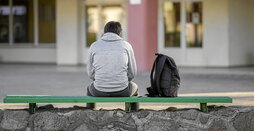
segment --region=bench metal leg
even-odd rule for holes
[[[125,110],[126,112],[137,111],[139,108],[139,103],[130,103],[126,102],[125,105]]]
[[[125,104],[125,111],[127,112],[131,112],[131,103],[127,102]]]
[[[36,112],[37,108],[37,104],[35,103],[29,103],[29,111],[32,115],[33,114]]]
[[[202,112],[208,112],[207,103],[200,103],[200,108]]]
[[[86,106],[88,109],[94,110],[96,105],[94,104],[96,103],[87,103]]]

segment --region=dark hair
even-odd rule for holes
[[[104,28],[104,33],[110,32],[114,33],[118,35],[120,35],[122,31],[122,28],[120,23],[115,21],[111,21],[107,23]]]

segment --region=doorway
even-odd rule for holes
[[[81,33],[83,49],[82,53],[83,59],[82,57],[83,64],[86,64],[86,58],[88,50],[91,44],[97,40],[103,35],[104,29],[105,24],[110,21],[118,21],[121,23],[123,30],[122,35],[123,39],[127,39],[127,13],[126,15],[127,9],[127,4],[125,0],[106,0],[108,1],[102,0],[87,0],[83,2],[82,15],[82,22],[81,22],[83,27]]]
[[[203,50],[203,2],[199,0],[161,0],[159,6],[159,28],[158,34],[159,38],[158,43],[158,48],[159,52],[165,54],[174,58],[179,65],[197,65],[202,64]]]

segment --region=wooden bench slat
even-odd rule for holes
[[[153,103],[151,102],[162,103],[232,103],[232,98],[228,97],[201,97],[203,96],[198,97],[194,96],[178,97],[171,98],[173,97],[99,97],[79,96],[55,96],[35,95],[9,95],[4,98],[4,103],[96,103],[115,102],[148,102]]]

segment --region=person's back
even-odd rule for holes
[[[100,91],[107,92],[113,92],[122,90],[126,88],[131,80],[134,78],[136,71],[136,64],[131,45],[122,39],[121,37],[114,33],[109,33],[104,34],[101,39],[92,44],[90,48],[89,53],[92,58],[88,58],[93,61],[88,62],[91,63],[90,67],[88,69],[88,73],[91,79],[94,79],[94,87]]]
[[[87,71],[89,76],[93,81],[87,88],[87,96],[108,97],[117,97],[138,96],[138,87],[135,83],[131,81],[137,73],[136,63],[133,50],[131,45],[120,37],[121,31],[122,31],[120,23],[111,21],[106,24],[104,29],[104,33],[100,40],[98,40],[92,44],[89,50],[88,56],[87,67]],[[88,102],[87,107],[94,108],[94,104]]]

